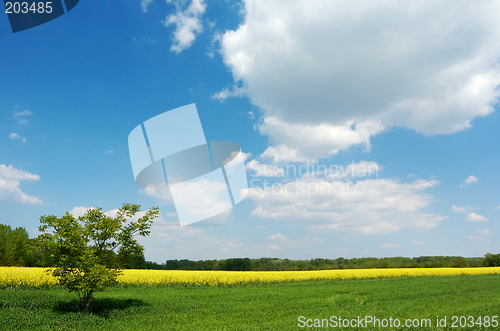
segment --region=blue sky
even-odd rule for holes
[[[190,0],[128,0],[120,4],[83,0],[69,13],[40,26],[13,35],[6,15],[0,15],[0,210],[0,223],[24,227],[35,237],[40,215],[61,215],[66,211],[80,212],[94,206],[111,212],[126,202],[140,204],[144,209],[158,205],[162,214],[148,239],[141,239],[148,260],[163,262],[168,259],[210,259],[269,256],[296,259],[348,257],[446,255],[478,256],[499,252],[500,182],[500,113],[500,54],[498,2],[475,4],[427,2],[384,3],[318,1],[307,6],[301,1],[246,0],[241,2]],[[135,183],[128,152],[127,135],[140,123],[163,112],[195,102],[207,140],[237,141],[246,155],[248,181],[255,179],[245,200],[224,215],[227,225],[210,227],[195,226],[180,227],[172,201],[157,192],[147,192]],[[361,194],[263,192],[263,180],[280,187],[289,182],[327,187],[346,182],[364,188]],[[299,176],[277,170],[318,164],[327,169],[355,170],[357,175],[332,172]]]

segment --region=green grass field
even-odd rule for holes
[[[458,320],[456,328],[451,328],[452,316],[474,316],[475,322],[479,316],[500,316],[500,275],[473,276],[408,277],[375,279],[361,279],[297,282],[269,285],[222,287],[212,287],[206,286],[146,288],[113,288],[95,295],[93,314],[87,315],[77,311],[77,296],[62,289],[46,290],[0,290],[0,330],[228,330],[300,330],[309,329],[322,330],[372,330],[399,329],[369,326],[363,327],[330,327],[318,328],[298,327],[299,316],[304,316],[305,320],[328,319],[332,316],[339,316],[343,319],[370,316],[380,319],[399,318],[402,324],[408,319],[430,319],[433,327],[399,327],[403,330],[500,330],[500,326],[487,328],[478,326],[461,328]],[[447,317],[447,328],[436,327],[436,316]]]

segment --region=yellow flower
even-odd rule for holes
[[[118,277],[119,284],[127,286],[160,286],[183,285],[204,285],[213,286],[260,283],[264,284],[294,281],[360,278],[371,278],[413,276],[432,276],[465,275],[500,274],[500,267],[490,267],[488,268],[406,268],[384,269],[355,269],[333,270],[307,271],[194,271],[168,270],[123,270],[123,274]],[[53,285],[57,283],[56,279],[44,272],[48,268],[4,267],[0,267],[0,288],[31,287],[40,287]]]

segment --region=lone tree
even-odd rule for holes
[[[153,207],[136,220],[129,220],[136,214],[140,212],[140,205],[124,204],[113,218],[102,212],[102,208],[89,209],[84,215],[76,218],[68,212],[61,218],[52,215],[41,216],[39,229],[41,233],[34,242],[35,246],[47,252],[51,269],[46,271],[57,278],[59,284],[65,287],[71,292],[77,292],[80,300],[80,306],[88,314],[94,292],[102,290],[117,283],[117,278],[121,273],[120,269],[127,259],[142,254],[144,249],[134,238],[135,235],[147,236],[153,220],[159,216],[158,207]]]

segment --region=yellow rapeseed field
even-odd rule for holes
[[[120,285],[141,286],[197,285],[206,285],[213,286],[260,283],[274,283],[295,281],[330,279],[369,278],[415,276],[475,275],[490,274],[500,274],[500,267],[490,267],[488,268],[406,268],[384,269],[354,269],[310,271],[192,271],[166,270],[123,270],[123,274],[118,278]],[[0,267],[0,288],[31,287],[38,287],[54,285],[57,283],[55,279],[44,272],[47,268],[4,267]]]
[[[55,285],[57,282],[55,278],[48,275],[44,272],[45,268],[12,267],[0,267],[0,288],[17,287],[37,287]]]

